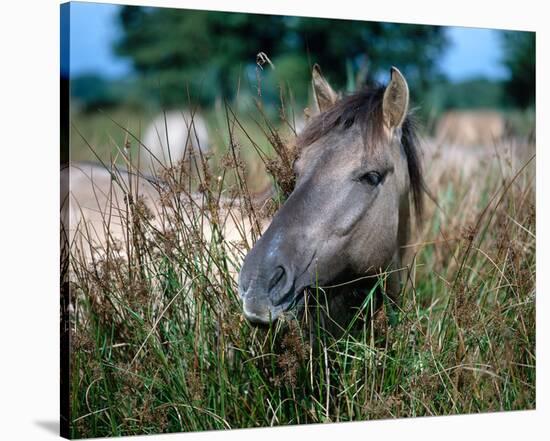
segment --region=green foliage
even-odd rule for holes
[[[514,104],[523,108],[535,106],[535,75],[536,67],[535,32],[524,32],[510,31],[503,33],[503,44],[505,55],[504,62],[509,71],[510,77],[505,83],[506,92],[511,98]]]
[[[171,105],[187,101],[189,90],[200,91],[192,99],[202,103],[211,103],[219,96],[231,98],[240,87],[257,88],[256,54],[264,51],[276,65],[275,73],[268,67],[262,74],[292,86],[293,91],[305,90],[310,77],[310,66],[315,62],[320,64],[328,78],[340,89],[351,83],[357,84],[370,80],[386,80],[389,67],[396,62],[407,77],[415,94],[422,94],[429,81],[438,75],[436,59],[441,55],[446,43],[443,27],[294,17],[125,6],[121,11],[120,18],[123,33],[116,47],[118,53],[131,59],[137,72],[150,80],[149,86],[157,97],[160,91],[162,105]],[[279,97],[269,94],[263,98],[276,102]],[[303,103],[307,96],[298,94],[296,98]]]
[[[112,87],[112,83],[98,75],[92,74],[87,75],[81,75],[71,81],[71,95],[76,101],[84,104],[86,108],[91,108],[114,105],[119,99],[116,88]]]
[[[101,109],[113,108],[119,106],[121,102],[125,103],[126,107],[134,108],[143,106],[144,97],[140,89],[140,83],[134,79],[128,79],[110,80],[96,74],[83,74],[70,79],[71,105],[88,113],[94,112]]]
[[[452,83],[448,81],[443,81],[435,82],[430,89],[422,99],[422,106],[436,114],[449,109],[495,108],[502,108],[506,103],[502,83],[484,78],[476,78],[456,83]]]

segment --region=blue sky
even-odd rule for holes
[[[82,73],[97,72],[111,78],[119,77],[130,72],[132,66],[127,60],[117,57],[111,50],[112,42],[119,36],[120,29],[117,24],[116,16],[120,8],[120,5],[92,3],[71,3],[71,71],[74,76]]]
[[[450,46],[440,62],[442,70],[448,75],[451,80],[460,80],[476,76],[485,76],[491,78],[500,79],[506,76],[506,70],[501,64],[502,52],[499,31],[491,29],[456,27],[448,27],[446,30],[451,42]]]
[[[88,3],[71,3],[71,70],[73,75],[92,72],[99,73],[111,78],[120,77],[131,72],[131,65],[127,60],[116,57],[110,47],[120,31],[117,25],[116,16],[120,6],[108,4]],[[502,53],[499,38],[498,31],[487,29],[455,27],[448,27],[446,31],[451,41],[449,48],[440,61],[440,67],[452,81],[458,81],[478,76],[499,79],[506,76],[506,71],[500,64]]]

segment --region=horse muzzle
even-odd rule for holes
[[[246,272],[241,272],[239,283],[239,293],[242,299],[243,313],[246,319],[254,324],[267,325],[274,322],[284,313],[293,308],[296,304],[297,295],[294,284],[294,278],[292,272],[287,268],[282,265],[278,265],[269,275],[267,271],[260,275],[253,278],[248,278]]]

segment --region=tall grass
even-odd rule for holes
[[[191,154],[191,159],[163,170],[162,208],[156,213],[130,188],[123,188],[128,197],[119,213],[124,229],[123,239],[112,237],[84,254],[81,249],[91,244],[73,245],[66,274],[70,284],[70,435],[74,438],[285,425],[525,409],[535,408],[535,209],[534,164],[527,146],[509,141],[496,145],[487,162],[466,175],[460,164],[446,164],[444,153],[427,164],[427,182],[439,206],[429,202],[423,219],[416,227],[409,250],[412,258],[397,323],[390,323],[384,306],[359,328],[335,338],[318,327],[312,331],[302,320],[286,319],[269,328],[254,328],[242,318],[235,277],[240,261],[259,235],[260,224],[278,207],[293,183],[286,166],[292,157],[292,148],[272,126],[260,125],[275,154],[262,152],[257,135],[251,136],[229,108],[225,110],[226,136],[225,159],[214,162]],[[247,183],[250,168],[241,158],[245,149],[264,155],[262,168],[271,171],[280,191],[268,204],[258,205]],[[232,212],[223,208],[229,203],[236,207],[242,218],[250,220],[252,235],[243,230],[240,241],[225,240],[224,225]],[[373,293],[365,293],[365,302],[356,317],[370,313]],[[322,289],[311,289],[310,303],[322,306]],[[132,170],[134,159],[121,145],[123,160]],[[125,186],[115,171],[114,185]],[[126,137],[131,144],[140,142],[129,133]]]

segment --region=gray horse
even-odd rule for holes
[[[316,65],[313,71],[314,94],[320,113],[312,119],[297,139],[298,157],[294,164],[296,186],[265,232],[246,257],[239,275],[239,289],[245,317],[254,324],[268,324],[289,311],[303,311],[308,298],[307,292],[322,290],[328,303],[328,317],[341,329],[345,324],[353,305],[360,305],[371,291],[378,304],[384,299],[397,304],[401,287],[402,247],[408,241],[411,199],[418,214],[421,209],[423,183],[417,139],[413,122],[409,114],[409,92],[407,82],[397,68],[391,68],[391,79],[387,87],[371,87],[346,97],[340,97],[322,76]],[[377,286],[377,274],[389,274],[383,286]]]

